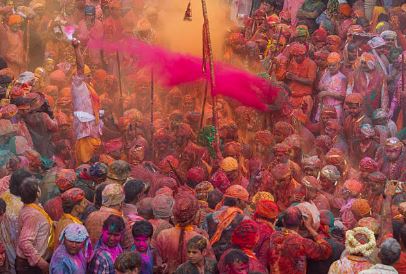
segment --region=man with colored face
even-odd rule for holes
[[[153,252],[150,246],[150,241],[153,234],[153,226],[147,221],[142,220],[135,222],[132,228],[132,234],[134,239],[134,243],[131,250],[138,252],[141,256],[141,267],[140,274],[148,274],[153,273],[154,259]]]
[[[116,215],[111,215],[104,221],[103,226],[102,234],[95,247],[94,255],[87,269],[87,273],[92,273],[96,274],[101,273],[115,274],[114,263],[116,259],[123,251],[120,243],[123,233],[125,229],[125,224],[123,218]]]
[[[402,142],[396,137],[392,137],[387,139],[385,144],[383,154],[377,155],[378,161],[379,166],[380,164],[380,171],[387,176],[388,180],[404,180],[405,176],[404,173],[405,159],[404,146]]]
[[[226,273],[229,274],[248,274],[249,264],[249,257],[242,251],[237,249],[233,249],[232,251],[227,254],[224,260],[225,261],[226,269]]]

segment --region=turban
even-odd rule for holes
[[[274,177],[276,180],[280,180],[286,178],[286,177],[291,175],[292,172],[291,171],[289,164],[281,163],[282,164],[277,164],[276,166],[272,168],[271,172]]]
[[[384,40],[391,39],[396,39],[397,37],[397,35],[395,31],[389,30],[385,30],[387,31],[383,31],[380,35],[380,38],[381,36]]]
[[[352,212],[355,213],[357,216],[364,217],[371,213],[371,208],[367,200],[359,198],[354,201],[353,202],[351,208]]]
[[[249,201],[249,194],[247,190],[243,187],[239,185],[233,185],[229,187],[225,190],[224,197],[227,197],[241,200],[247,202]]]
[[[60,236],[60,241],[63,241],[63,239],[66,239],[70,241],[77,242],[83,242],[89,238],[89,235],[86,229],[83,225],[75,223],[72,223],[67,225],[63,231]]]
[[[276,144],[273,148],[273,150],[274,152],[287,153],[290,151],[290,147],[285,143],[280,143]]]
[[[313,168],[311,169],[321,168],[322,163],[318,156],[311,156],[309,157],[303,158],[302,163],[303,168]]]
[[[233,156],[240,154],[241,152],[242,147],[240,143],[239,142],[231,141],[233,142],[229,142],[224,145],[224,152],[226,155]]]
[[[379,36],[375,36],[377,37],[374,37],[370,40],[369,40],[367,44],[373,49],[375,49],[379,47],[385,46],[386,44],[385,40],[381,37]]]
[[[365,227],[372,231],[375,235],[378,235],[380,230],[380,224],[375,218],[371,217],[364,217],[357,222],[356,227]]]
[[[256,205],[255,211],[254,214],[254,218],[260,217],[264,217],[269,219],[273,219],[277,217],[279,213],[278,207],[276,203],[274,201],[268,200],[260,200]]]
[[[271,25],[279,23],[279,19],[278,15],[274,14],[273,14],[267,17],[267,23]]]
[[[313,176],[304,176],[301,181],[305,187],[309,188],[310,189],[321,190],[322,187],[318,179]]]
[[[71,202],[75,204],[80,202],[85,198],[85,194],[83,190],[79,188],[72,188],[61,194],[62,203],[63,202]]]
[[[166,186],[162,186],[164,187],[159,188],[155,193],[156,196],[161,195],[166,195],[172,197],[173,197],[173,190]]]
[[[220,163],[220,168],[225,172],[229,172],[234,171],[238,169],[238,163],[236,159],[232,157],[225,157]]]
[[[361,173],[362,172],[370,172],[368,173],[374,172],[378,170],[378,163],[373,159],[369,157],[365,157],[362,159],[361,160],[359,165]]]
[[[61,169],[57,171],[55,183],[58,186],[59,190],[63,192],[69,189],[74,187],[76,179],[76,174],[74,170],[72,169]]]
[[[367,138],[373,138],[375,135],[375,130],[373,126],[369,124],[363,124],[360,126],[360,130],[361,134]]]
[[[193,182],[197,184],[198,183],[202,182],[205,178],[205,172],[202,167],[194,167],[190,169],[189,169],[187,173],[187,180]]]
[[[312,41],[315,42],[325,42],[327,38],[327,34],[326,30],[325,30],[321,28],[317,29],[317,30],[313,32],[312,37]]]
[[[198,200],[195,197],[188,193],[183,192],[183,193],[178,194],[177,198],[176,196],[175,204],[173,208],[173,214],[177,223],[181,226],[185,226],[191,223],[193,220],[199,208]]]
[[[326,160],[325,158],[326,163],[337,166],[338,165],[343,164],[341,163],[345,162],[345,156],[344,152],[341,149],[334,147],[328,151],[326,155],[325,154]]]
[[[317,232],[320,226],[320,214],[318,208],[312,203],[306,202],[302,202],[295,206],[301,211],[302,216],[306,216],[311,218],[312,220],[312,226]]]
[[[256,222],[252,220],[243,220],[235,229],[232,234],[231,241],[232,243],[240,248],[245,249],[253,249],[257,242],[259,238],[258,230],[258,226]]]
[[[128,178],[130,171],[131,171],[130,166],[126,161],[120,160],[116,160],[110,164],[108,168],[108,172],[107,177],[114,180],[120,181],[124,181]]]
[[[108,168],[106,164],[99,162],[95,162],[97,163],[92,164],[89,169],[89,173],[91,177],[96,178],[102,178],[107,175],[108,172]]]
[[[375,110],[374,111],[372,115],[372,119],[375,120],[382,119],[386,119],[388,118],[388,114],[384,109],[380,108],[379,108]]]
[[[85,15],[94,15],[96,14],[96,10],[95,6],[90,5],[86,5],[84,9]]]
[[[363,96],[359,93],[352,93],[348,95],[347,95],[345,99],[345,103],[354,104],[361,104],[363,100]]]
[[[341,44],[341,38],[339,36],[335,35],[329,35],[326,40],[327,44],[332,45],[340,46]]]
[[[376,247],[376,242],[374,234],[372,231],[365,227],[356,227],[352,230],[349,230],[346,232],[345,243],[346,250],[353,255],[361,253],[363,256],[368,257],[373,253]]]
[[[172,210],[174,203],[175,202],[173,198],[167,195],[165,195],[161,194],[154,197],[152,201],[152,208],[155,218],[160,219],[170,218],[172,215]]]
[[[323,49],[316,51],[314,54],[315,59],[323,60],[327,60],[327,58],[330,52],[326,50]]]
[[[8,21],[8,25],[10,26],[18,24],[22,24],[22,20],[23,20],[21,16],[16,14],[13,14],[9,16]]]
[[[330,181],[335,182],[339,180],[341,176],[340,172],[337,168],[336,166],[332,165],[326,165],[321,169],[320,173],[322,176]]]
[[[361,55],[360,60],[361,62],[365,62],[367,64],[368,68],[372,70],[373,69],[375,68],[375,62],[376,60],[374,55],[366,52],[365,52]]]
[[[302,55],[306,54],[306,46],[300,43],[296,42],[294,43],[292,43],[290,47],[291,50],[289,51],[294,55]]]
[[[332,52],[328,55],[327,60],[328,64],[336,64],[340,62],[341,61],[341,57],[339,53],[333,52]]]
[[[0,117],[4,117],[5,119],[9,119],[13,117],[17,114],[18,110],[17,106],[13,104],[9,104],[2,107],[1,106],[0,113]]]
[[[398,148],[403,147],[403,143],[396,137],[390,137],[392,138],[387,138],[385,142],[385,146],[387,147]]]
[[[344,184],[344,188],[345,188],[353,195],[357,195],[362,191],[363,187],[362,183],[360,181],[353,179],[347,179]]]
[[[295,37],[308,37],[309,35],[308,27],[305,25],[298,25],[296,28],[295,33]]]
[[[106,80],[107,76],[108,75],[106,71],[102,69],[96,69],[94,73],[93,78],[95,81],[96,82],[102,82]]]
[[[275,201],[274,197],[271,193],[264,191],[259,191],[251,198],[252,204],[256,205],[259,201],[264,200]]]
[[[231,184],[225,173],[223,171],[219,170],[212,176],[211,181],[211,182],[215,188],[219,189],[220,191],[224,193],[228,188]]]
[[[350,17],[352,12],[352,10],[351,6],[347,3],[341,3],[339,6],[339,12],[343,15],[347,17]]]
[[[158,166],[163,172],[167,173],[171,172],[171,168],[169,164],[169,162],[172,166],[172,167],[176,169],[179,165],[179,160],[172,155],[169,155],[164,158],[164,159],[159,162]]]
[[[214,190],[214,189],[213,185],[209,182],[207,181],[203,181],[196,185],[195,190],[197,199],[202,201],[206,201],[208,197],[208,193]]]
[[[270,146],[272,144],[272,140],[273,140],[271,132],[267,130],[262,130],[264,131],[257,131],[255,134],[255,141],[261,144],[266,146]]]
[[[280,121],[281,122],[277,122],[274,127],[274,132],[276,132],[280,133],[286,137],[294,133],[294,129],[292,125],[286,122]]]
[[[120,184],[114,183],[110,184],[108,184],[105,188],[102,193],[102,205],[106,207],[116,206],[121,204],[124,200],[125,196],[124,193],[123,188]]]
[[[380,184],[384,185],[387,179],[386,175],[379,171],[375,171],[375,172],[370,173],[367,178],[369,182],[370,181]]]
[[[293,135],[288,136],[283,142],[289,146],[291,148],[300,148],[302,147],[301,142],[301,138],[300,136],[296,134],[291,134]]]
[[[363,31],[363,30],[362,26],[358,25],[351,25],[348,29],[347,34],[351,35],[357,33],[362,33]]]
[[[24,97],[30,100],[30,109],[33,110],[38,110],[45,102],[45,97],[42,93],[32,92],[28,94]]]

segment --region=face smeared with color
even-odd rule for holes
[[[238,260],[236,262],[235,260],[232,264],[228,265],[227,266],[228,272],[226,273],[231,274],[248,274],[248,271],[249,267],[248,263],[242,262]]]
[[[399,145],[399,147],[392,147],[386,146],[385,149],[385,154],[390,161],[396,161],[399,157],[402,151],[402,149]]]
[[[84,242],[80,242],[70,241],[66,239],[64,239],[64,244],[67,251],[70,255],[76,255],[81,251],[84,246]]]
[[[117,232],[111,232],[111,230],[107,230],[103,229],[102,234],[102,240],[104,244],[111,248],[113,248],[117,246],[120,243],[122,234]]]
[[[350,115],[354,117],[359,115],[361,111],[361,108],[359,104],[348,103],[346,106],[347,106],[348,111]]]
[[[143,253],[147,252],[150,242],[150,238],[146,236],[136,236],[134,239],[134,245],[137,251],[141,253]]]

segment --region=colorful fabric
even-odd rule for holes
[[[353,274],[358,273],[363,270],[369,269],[372,265],[372,264],[367,258],[350,255],[348,255],[333,263],[330,268],[329,270],[329,274]]]
[[[363,157],[365,158],[361,159],[359,166],[360,167],[360,171],[365,172],[371,173],[377,171],[378,169],[378,163],[373,159],[369,157]]]
[[[363,199],[356,199],[352,204],[351,211],[358,216],[363,217],[371,213],[371,208],[367,200]]]
[[[87,262],[83,252],[79,252],[78,254],[73,256],[67,252],[65,245],[61,244],[56,250],[53,254],[50,264],[50,273],[55,274],[75,274],[73,273],[83,274],[87,273],[86,270],[87,266]]]
[[[340,62],[341,61],[341,57],[339,53],[335,52],[331,52],[328,56],[327,58],[327,62],[330,64],[335,64]]]
[[[355,196],[356,195],[357,195],[362,191],[363,187],[362,183],[357,180],[353,179],[348,179],[350,180],[346,180],[344,184],[344,188],[345,188],[350,191],[351,194]]]
[[[271,132],[267,130],[262,130],[264,131],[258,131],[255,133],[255,137],[254,137],[256,141],[257,142],[261,144],[266,146],[270,146],[272,144],[273,138]]]
[[[224,197],[228,197],[242,200],[243,201],[248,202],[249,200],[249,194],[247,190],[243,187],[239,185],[233,185],[228,188],[227,189],[224,194]]]
[[[254,214],[254,219],[261,218],[274,219],[278,216],[279,212],[277,204],[275,202],[268,200],[260,200],[256,205],[256,206]]]
[[[79,188],[72,188],[61,194],[62,203],[63,202],[71,202],[75,204],[80,202],[81,201],[85,198],[85,194],[83,190]]]
[[[339,6],[339,12],[343,15],[347,17],[350,17],[352,12],[352,10],[351,6],[347,3],[341,3]]]
[[[102,141],[98,138],[90,137],[84,137],[76,141],[75,146],[75,151],[76,159],[78,163],[87,163],[90,161],[94,154],[100,146]]]
[[[106,207],[110,207],[112,206],[119,205],[123,202],[125,197],[123,188],[120,184],[116,184],[115,183],[111,184],[108,184],[105,188],[102,193],[102,205]]]
[[[57,185],[61,192],[63,192],[71,188],[73,188],[76,180],[76,174],[74,170],[72,169],[62,169],[57,171],[55,183]]]
[[[155,218],[159,219],[163,219],[170,218],[172,215],[172,209],[174,205],[174,201],[175,202],[173,198],[167,195],[160,194],[155,196],[152,201],[152,208]]]
[[[220,167],[223,171],[228,172],[234,171],[238,169],[238,162],[235,158],[231,157],[225,157],[220,163]]]
[[[255,221],[249,220],[243,220],[235,229],[233,232],[231,240],[233,244],[237,246],[243,250],[247,253],[252,253],[252,250],[256,244],[259,238],[258,231],[258,226]]]
[[[290,47],[290,52],[294,55],[304,55],[306,52],[306,46],[300,43],[296,42],[294,43],[292,43]]]
[[[217,216],[218,222],[218,224],[215,232],[210,239],[210,244],[213,245],[220,240],[221,237],[224,230],[231,224],[235,217],[239,214],[243,214],[242,210],[236,207],[228,207]]]
[[[380,224],[377,219],[370,217],[364,217],[358,221],[356,226],[359,227],[366,227],[370,230],[376,235],[379,235],[380,228]]]
[[[173,214],[176,221],[178,225],[183,226],[190,224],[190,223],[194,218],[199,208],[198,202],[196,198],[194,196],[184,193],[180,194],[178,194],[178,195],[175,199],[175,204],[173,208]]]
[[[96,243],[94,254],[88,266],[87,273],[96,274],[116,274],[115,270],[114,263],[116,259],[123,251],[122,247],[119,245],[113,249],[109,247],[103,243],[101,238],[97,244]]]

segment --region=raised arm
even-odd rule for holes
[[[80,42],[79,40],[75,39],[72,40],[72,45],[74,49],[76,60],[77,71],[77,75],[84,75],[84,64],[83,57],[81,53],[79,48]]]

